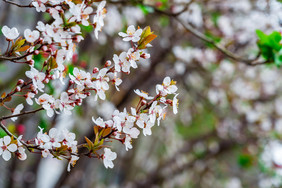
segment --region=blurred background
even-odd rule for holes
[[[91,71],[95,66],[100,67],[115,54],[125,51],[131,46],[119,37],[117,33],[125,30],[130,25],[144,27],[149,25],[157,36],[148,51],[151,55],[150,61],[139,62],[139,67],[129,75],[122,75],[123,82],[118,93],[113,87],[107,94],[107,101],[94,102],[94,96],[87,99],[82,106],[76,108],[71,116],[57,115],[49,119],[44,112],[23,116],[15,123],[6,121],[10,130],[18,134],[24,134],[26,139],[35,138],[39,126],[47,130],[53,127],[66,128],[76,133],[78,142],[83,143],[85,135],[91,135],[93,130],[92,116],[110,119],[112,112],[116,109],[122,110],[137,105],[138,99],[132,89],[141,89],[155,95],[155,84],[161,83],[166,74],[176,80],[179,88],[179,113],[175,116],[171,111],[160,126],[154,126],[152,136],[141,136],[133,142],[133,149],[127,152],[121,143],[112,143],[113,149],[118,155],[113,169],[105,169],[100,159],[81,158],[71,172],[67,173],[66,168],[67,162],[51,158],[43,159],[38,155],[28,153],[27,161],[20,161],[15,157],[7,163],[0,159],[0,187],[19,188],[74,188],[78,187],[93,188],[115,187],[138,188],[144,187],[185,188],[196,188],[200,187],[211,188],[255,188],[282,187],[282,88],[281,69],[273,64],[252,66],[228,57],[210,44],[198,38],[182,26],[180,22],[193,28],[237,56],[247,59],[255,58],[259,52],[256,42],[258,38],[256,34],[257,28],[268,34],[274,31],[281,32],[282,18],[282,3],[276,0],[147,0],[141,1],[130,0],[126,1],[107,1],[105,26],[96,41],[92,27],[83,27],[85,40],[81,42],[79,48],[70,65]],[[17,27],[22,34],[25,28],[34,29],[38,20],[50,21],[49,17],[30,8],[20,8],[0,1],[0,26]],[[0,65],[0,93],[11,90],[19,78],[27,79],[24,74],[29,66],[3,61]],[[53,83],[48,85],[47,91],[56,95],[60,90],[60,84]],[[7,43],[1,34],[0,39],[0,50],[5,51]],[[14,105],[25,100],[21,98],[16,98],[9,104]],[[5,108],[0,107],[0,115],[11,114]],[[36,109],[37,105],[31,107],[25,104],[25,110]],[[29,4],[29,0],[20,0],[20,4]],[[175,16],[169,13],[180,13]],[[40,61],[39,55],[35,61]],[[5,132],[0,132],[2,137]]]

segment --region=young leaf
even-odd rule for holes
[[[111,133],[112,129],[109,127],[105,129],[104,130],[102,136],[103,137],[107,136]]]
[[[88,145],[87,149],[88,148],[89,150],[93,150],[91,149],[95,146],[94,145],[85,135],[85,139]]]

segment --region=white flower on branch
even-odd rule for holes
[[[27,77],[31,78],[33,83],[34,87],[42,92],[43,92],[43,88],[46,86],[43,84],[43,80],[45,79],[45,73],[41,72],[40,72],[36,69],[32,67],[31,66],[31,70],[30,71],[26,71],[26,73],[25,73]]]
[[[3,26],[1,30],[4,36],[9,40],[13,40],[17,38],[18,38],[19,34],[18,30],[14,27],[10,29],[9,27],[5,26]]]
[[[126,33],[121,32],[117,33],[122,37],[123,37],[123,40],[126,41],[138,42],[140,40],[140,36],[141,36],[143,30],[141,29],[136,30],[134,26],[132,25],[130,25],[127,29]]]
[[[17,150],[17,146],[18,145],[11,143],[11,137],[9,136],[5,136],[5,137],[0,139],[0,155],[2,155],[2,158],[6,161],[10,160],[11,156],[11,152],[15,152]]]
[[[15,115],[20,114],[21,110],[24,108],[23,104],[19,104],[14,110],[12,115]],[[16,121],[18,118],[19,117],[15,117],[11,118],[12,121]]]
[[[34,0],[36,1],[32,2],[32,4],[36,9],[37,12],[45,12],[46,11],[46,7],[44,3],[48,2],[46,1],[48,0]]]
[[[98,31],[102,31],[101,30],[104,25],[104,19],[103,21],[104,17],[105,19],[106,9],[104,8],[106,4],[106,1],[102,1],[98,6],[97,9],[95,17],[94,15],[93,23],[95,24],[95,28],[94,33],[95,31],[95,36],[98,40]]]
[[[32,43],[34,43],[37,39],[38,41],[38,39],[40,35],[39,31],[36,30],[32,31],[30,29],[26,29],[24,32],[24,36],[27,42]]]
[[[117,158],[117,154],[116,153],[111,151],[109,148],[105,148],[104,150],[103,161],[105,167],[108,168],[113,168],[114,166],[113,162],[111,162]]]

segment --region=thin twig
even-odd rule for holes
[[[33,54],[34,52],[34,51],[32,52],[27,52],[26,54],[19,56],[13,57],[9,57],[1,55],[0,56],[0,61],[7,60],[7,61],[11,61],[15,63],[20,63],[16,61],[19,60],[20,60],[28,56]],[[44,45],[45,44],[41,44],[36,50],[40,50]]]
[[[268,61],[257,61],[260,56],[260,52],[254,59],[246,59],[238,56],[234,54],[228,50],[218,45],[217,43],[200,32],[192,27],[192,26],[188,24],[184,24],[179,18],[175,17],[174,17],[185,29],[185,30],[189,32],[198,38],[212,45],[226,56],[231,59],[240,62],[245,63],[245,64],[254,66],[255,65],[259,65],[269,63]]]
[[[13,118],[14,117],[18,117],[24,115],[35,113],[44,109],[43,107],[40,108],[35,110],[27,111],[17,114],[8,116],[2,116],[4,117],[0,118],[0,121],[7,119]]]

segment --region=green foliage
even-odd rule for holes
[[[39,122],[39,127],[45,129],[43,130],[47,130],[48,126],[48,122],[45,118],[44,119],[42,115]]]
[[[34,63],[34,67],[39,70],[41,70],[44,60],[43,61],[43,56],[40,54],[36,55],[33,56]]]
[[[211,15],[211,19],[214,24],[214,25],[218,26],[218,19],[220,18],[221,14],[218,12],[213,12]]]
[[[142,5],[144,4],[139,4],[138,6],[142,11],[144,15],[146,15],[153,12],[153,8],[148,6]]]
[[[275,64],[276,65],[280,67],[282,64],[282,45],[280,42],[282,38],[280,33],[276,31],[275,31],[268,35],[263,32],[260,30],[256,30],[256,33],[259,39],[257,43],[263,57],[264,58],[269,62],[274,62]]]
[[[81,24],[79,25],[81,28],[82,33],[89,33],[93,31],[93,26],[92,25],[86,26],[85,26]]]
[[[52,83],[51,85],[51,82],[47,83],[46,85],[48,89],[48,93],[50,93],[50,95],[53,95],[55,91],[55,89],[53,85]]]
[[[70,63],[67,67],[67,73],[69,73],[73,75],[74,66],[71,64]]]
[[[183,137],[189,139],[197,138],[198,137],[206,134],[213,131],[215,128],[216,123],[217,121],[216,116],[213,112],[206,110],[201,113],[197,114],[194,116],[190,125],[191,126],[186,126],[184,125],[180,122],[177,123],[177,127],[176,127],[179,134]]]
[[[2,129],[0,131],[0,138],[2,138],[8,134]]]
[[[208,31],[208,32],[205,33],[206,36],[211,39],[217,43],[219,43],[222,39],[219,37]],[[215,48],[214,45],[210,44],[211,43],[206,43],[206,46],[210,48]]]
[[[247,153],[241,153],[238,158],[238,165],[243,168],[250,168],[252,165],[253,167],[254,161],[255,160],[253,156]]]
[[[160,25],[163,27],[164,27],[168,26],[170,21],[168,17],[164,16],[163,16],[159,18]]]

